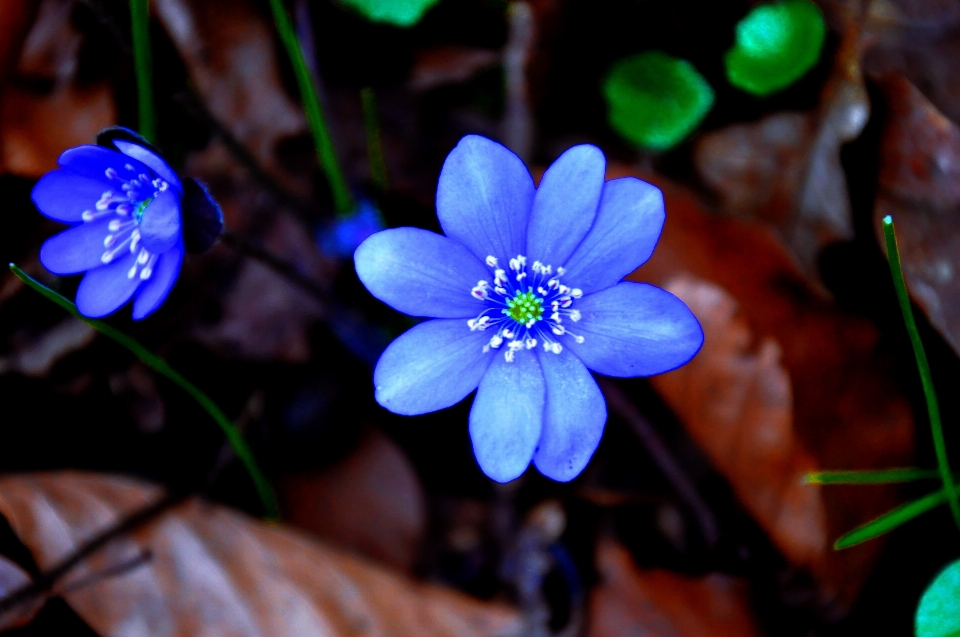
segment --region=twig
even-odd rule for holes
[[[719,539],[718,525],[711,510],[701,497],[692,481],[686,474],[646,418],[642,416],[630,400],[614,383],[601,379],[597,379],[606,397],[608,405],[632,428],[662,472],[670,482],[674,489],[697,519],[703,537],[709,547],[713,547]]]

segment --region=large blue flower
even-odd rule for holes
[[[133,319],[142,319],[157,309],[168,295],[178,275],[184,253],[181,207],[184,196],[184,185],[169,165],[144,142],[139,144],[135,135],[121,129],[111,129],[121,133],[108,140],[112,148],[90,145],[68,149],[58,159],[59,168],[43,176],[32,190],[32,199],[42,214],[54,220],[73,225],[69,229],[47,240],[41,248],[40,260],[47,269],[58,275],[86,273],[77,290],[76,304],[82,314],[89,317],[100,317],[111,314],[134,297]]]
[[[418,324],[395,340],[381,356],[374,374],[377,402],[397,414],[414,415],[449,407],[478,389],[468,421],[475,454],[484,473],[502,483],[522,475],[531,460],[544,475],[559,481],[571,480],[582,471],[598,445],[607,416],[604,398],[588,370],[615,377],[647,376],[669,371],[690,361],[702,345],[703,335],[699,322],[681,300],[657,286],[620,281],[649,258],[660,235],[665,216],[662,194],[656,187],[633,177],[604,182],[605,158],[598,148],[586,144],[570,148],[547,169],[538,189],[521,160],[503,146],[479,136],[467,136],[447,157],[438,184],[437,211],[445,236],[414,228],[387,229],[368,238],[355,252],[355,266],[361,280],[373,295],[405,314],[435,319]]]

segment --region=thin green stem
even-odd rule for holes
[[[952,479],[952,473],[949,465],[938,402],[927,357],[918,331],[903,276],[895,229],[892,218],[888,214],[882,222],[890,269],[899,303],[914,352],[925,396],[939,473],[956,525],[960,528],[960,504],[957,500],[957,491]]]
[[[928,479],[935,479],[940,477],[939,472],[935,470],[912,468],[895,468],[880,470],[843,470],[812,472],[807,474],[804,479],[804,484],[839,485],[893,484]]]
[[[366,134],[367,152],[372,184],[382,192],[388,190],[388,180],[381,138],[381,134],[375,94],[371,87],[366,87],[361,90],[361,100]]]
[[[154,142],[156,137],[156,126],[153,105],[152,67],[149,26],[149,0],[130,0],[131,27],[134,59],[138,92],[139,126],[139,133],[150,142]]]
[[[333,196],[335,208],[338,213],[347,213],[353,210],[354,202],[334,149],[321,107],[316,86],[305,61],[301,47],[290,18],[281,0],[269,0],[277,29],[291,62],[301,95],[303,105],[313,137],[319,162],[327,177]]]
[[[129,350],[146,365],[175,383],[193,397],[221,428],[233,450],[249,472],[264,507],[267,519],[276,520],[280,517],[273,489],[257,464],[253,454],[237,428],[208,396],[166,363],[163,359],[149,351],[133,338],[102,321],[88,318],[80,314],[75,304],[63,296],[32,278],[11,262],[9,266],[12,272],[27,285],[101,333]]]

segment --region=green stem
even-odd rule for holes
[[[909,482],[940,477],[939,472],[935,470],[912,468],[895,468],[879,470],[843,470],[812,472],[807,474],[804,479],[804,484],[839,485],[850,485],[889,484]]]
[[[138,93],[139,127],[140,134],[150,142],[154,142],[156,137],[155,120],[153,104],[152,67],[149,26],[149,0],[130,0],[131,27],[134,58]]]
[[[80,314],[75,304],[63,296],[32,278],[11,262],[9,266],[12,272],[27,285],[101,333],[128,349],[147,366],[166,377],[179,386],[195,399],[220,427],[237,456],[245,466],[251,477],[265,509],[267,519],[274,520],[280,519],[278,509],[272,488],[257,464],[252,452],[238,429],[209,397],[170,366],[163,359],[149,351],[133,338],[102,321],[88,318]]]
[[[947,454],[938,402],[927,357],[918,331],[903,276],[895,229],[892,218],[888,215],[882,221],[890,268],[899,303],[914,352],[925,396],[939,473],[956,525],[960,528],[960,504],[957,500],[957,491],[953,482]]]
[[[281,0],[269,0],[276,26],[291,62],[301,95],[305,112],[313,137],[319,162],[327,177],[333,196],[335,208],[338,213],[347,213],[353,210],[354,202],[335,152],[319,101],[318,92],[305,61],[302,49],[289,16]]]
[[[382,192],[388,190],[388,181],[385,161],[382,147],[381,134],[374,90],[370,87],[366,87],[361,90],[361,100],[366,134],[367,150],[371,179],[375,187]]]

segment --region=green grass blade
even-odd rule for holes
[[[349,213],[355,208],[353,199],[336,155],[320,103],[317,90],[305,61],[302,49],[289,16],[281,0],[270,0],[270,4],[276,26],[291,62],[301,95],[304,109],[313,137],[319,162],[327,177],[333,196],[335,208],[338,213]]]
[[[366,135],[368,160],[370,169],[371,180],[376,188],[382,192],[388,190],[388,179],[381,138],[381,134],[375,94],[372,88],[366,87],[361,90],[361,99]]]
[[[834,548],[838,550],[848,548],[887,533],[906,522],[946,502],[947,498],[945,490],[941,490],[896,508],[867,523],[856,528],[840,537],[834,544]]]
[[[894,468],[881,470],[844,470],[813,472],[806,475],[804,479],[804,484],[839,485],[876,484],[889,484],[910,482],[918,480],[939,478],[939,472],[935,470],[914,468]]]
[[[273,489],[257,464],[252,452],[238,429],[209,397],[167,364],[164,360],[151,352],[130,336],[102,321],[87,318],[80,314],[73,302],[29,276],[17,266],[11,263],[9,267],[13,273],[27,285],[74,316],[80,319],[104,335],[128,349],[147,366],[166,377],[179,386],[195,399],[220,427],[237,456],[250,474],[263,505],[268,519],[276,520],[280,517]]]
[[[903,276],[893,219],[888,214],[882,222],[891,273],[902,313],[914,352],[925,396],[939,472],[955,523],[960,530],[960,503],[957,499],[957,491],[953,481],[947,455],[938,402],[927,357],[918,331]]]
[[[156,125],[153,102],[152,65],[149,26],[149,0],[130,0],[131,27],[135,69],[138,93],[139,132],[147,141],[154,142],[156,138]]]

